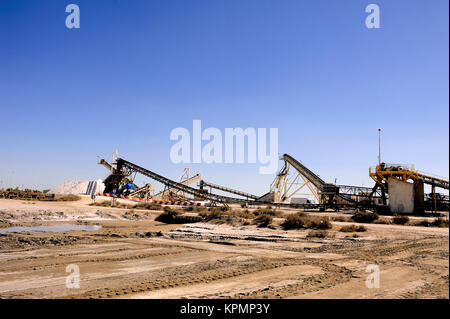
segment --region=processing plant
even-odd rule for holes
[[[105,191],[99,195],[149,201],[169,202],[173,204],[179,202],[187,202],[192,204],[197,201],[214,205],[220,204],[224,205],[239,204],[243,206],[262,205],[272,205],[280,208],[284,207],[325,210],[330,209],[368,209],[380,212],[387,212],[409,214],[422,214],[426,211],[448,210],[448,197],[436,192],[436,187],[449,191],[449,183],[446,179],[418,172],[414,168],[405,165],[380,163],[373,169],[369,168],[369,175],[375,182],[374,188],[348,185],[338,185],[326,182],[304,165],[288,154],[284,154],[280,159],[283,163],[282,167],[271,184],[268,192],[260,196],[216,184],[206,181],[198,174],[190,176],[187,168],[177,182],[117,156],[117,152],[110,163],[103,159],[98,162],[109,170],[110,174],[104,179]],[[134,182],[138,173],[164,185],[164,190],[155,194],[153,187],[149,184],[139,187]],[[314,197],[315,203],[309,200],[299,201],[296,197],[305,189],[309,190]],[[424,184],[432,186],[432,194],[424,194]]]

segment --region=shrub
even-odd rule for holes
[[[367,231],[367,228],[361,225],[359,226],[353,225],[350,225],[346,226],[342,226],[339,231],[342,232],[363,232]]]
[[[436,218],[431,224],[432,226],[439,227],[449,227],[449,220],[448,220],[441,218]]]
[[[56,195],[55,198],[56,201],[77,201],[81,199],[81,197],[77,195],[69,194],[65,195]]]
[[[319,229],[331,229],[332,227],[331,222],[330,222],[328,217],[321,217],[319,218],[315,217],[311,217],[309,220],[309,224],[307,224],[308,228]]]
[[[402,225],[406,224],[409,220],[409,217],[408,216],[396,215],[393,218],[393,223],[395,224]]]
[[[199,216],[190,216],[182,215],[180,216],[178,215],[173,218],[173,222],[178,224],[193,223],[199,222],[203,221],[203,218]]]
[[[201,206],[188,206],[190,207],[186,207],[185,210],[191,212],[203,212],[208,210],[208,208]]]
[[[163,209],[162,206],[162,205],[155,203],[141,203],[134,205],[133,208],[138,209],[155,210],[159,210]]]
[[[305,221],[304,214],[302,213],[296,213],[298,214],[294,214],[288,215],[282,225],[283,228],[286,229],[298,229],[305,228]]]
[[[308,231],[307,237],[312,238],[324,238],[328,237],[328,232],[325,230],[313,230],[309,232]]]
[[[433,227],[449,227],[449,221],[445,219],[441,218],[436,218],[434,221],[430,222],[428,220],[424,219],[415,223],[414,222],[414,226]]]
[[[259,208],[253,211],[253,214],[257,216],[262,215],[280,216],[283,214],[279,211],[272,209],[272,207],[268,206],[264,208]]]
[[[348,222],[349,220],[349,218],[348,217],[340,216],[335,216],[331,218],[333,220],[331,221],[342,222]]]
[[[175,222],[175,218],[178,214],[178,213],[167,206],[164,207],[164,212],[155,218],[155,221],[158,221],[166,223],[177,223]]]
[[[209,210],[205,212],[200,212],[199,215],[204,218],[205,221],[209,221],[220,218],[222,216],[222,212],[219,210],[215,210],[215,209],[213,210]]]
[[[413,225],[418,226],[428,227],[430,226],[430,222],[428,220],[424,219],[422,220],[417,222]]]
[[[380,218],[376,220],[372,223],[377,224],[391,224],[391,221],[388,219],[384,218]]]
[[[266,227],[270,225],[272,223],[273,217],[269,215],[265,214],[261,215],[260,215],[254,219],[255,223],[258,224],[258,227]]]
[[[299,229],[303,228],[322,229],[331,229],[332,227],[331,223],[328,217],[317,217],[309,216],[302,212],[298,212],[300,213],[288,215],[284,222],[281,226],[285,229]]]
[[[174,209],[173,208],[168,206],[164,206],[163,211],[166,213],[176,213],[174,214],[178,213],[178,211]]]
[[[230,211],[230,208],[227,206],[222,206],[220,207],[211,207],[206,210],[209,212],[215,212],[224,213]]]
[[[247,209],[242,211],[240,210],[233,210],[229,212],[226,213],[226,214],[243,218],[250,219],[255,217],[255,215],[250,212]]]
[[[177,224],[194,223],[199,222],[203,220],[202,217],[198,216],[191,216],[179,215],[175,212],[170,212],[166,213],[163,213],[158,216],[155,220],[169,224]]]
[[[351,217],[355,222],[362,223],[371,223],[378,219],[379,218],[378,214],[370,212],[363,212],[359,211],[361,212],[357,212]]]

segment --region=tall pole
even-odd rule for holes
[[[432,190],[434,198],[434,214],[437,215],[437,211],[436,196],[435,185],[432,185]]]
[[[379,140],[378,138],[378,151],[379,167],[381,164],[381,128],[379,128],[378,131],[379,135],[378,133]]]

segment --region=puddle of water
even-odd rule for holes
[[[42,226],[25,226],[4,228],[0,228],[0,234],[5,234],[11,232],[32,232],[30,233],[39,232],[56,232],[79,231],[93,231],[97,230],[101,228],[101,226],[95,225],[87,225],[65,224],[58,224],[60,225]]]

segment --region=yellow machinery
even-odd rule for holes
[[[369,168],[369,175],[376,183],[374,189],[380,187],[382,191],[384,204],[386,204],[385,199],[385,193],[388,189],[390,179],[395,179],[404,182],[413,182],[415,187],[421,189],[421,193],[416,193],[423,198],[423,184],[431,185],[435,203],[433,208],[436,212],[436,193],[435,188],[438,187],[449,190],[449,181],[441,177],[433,176],[429,174],[422,173],[416,170],[411,166],[399,164],[391,164],[381,163],[374,168]]]

